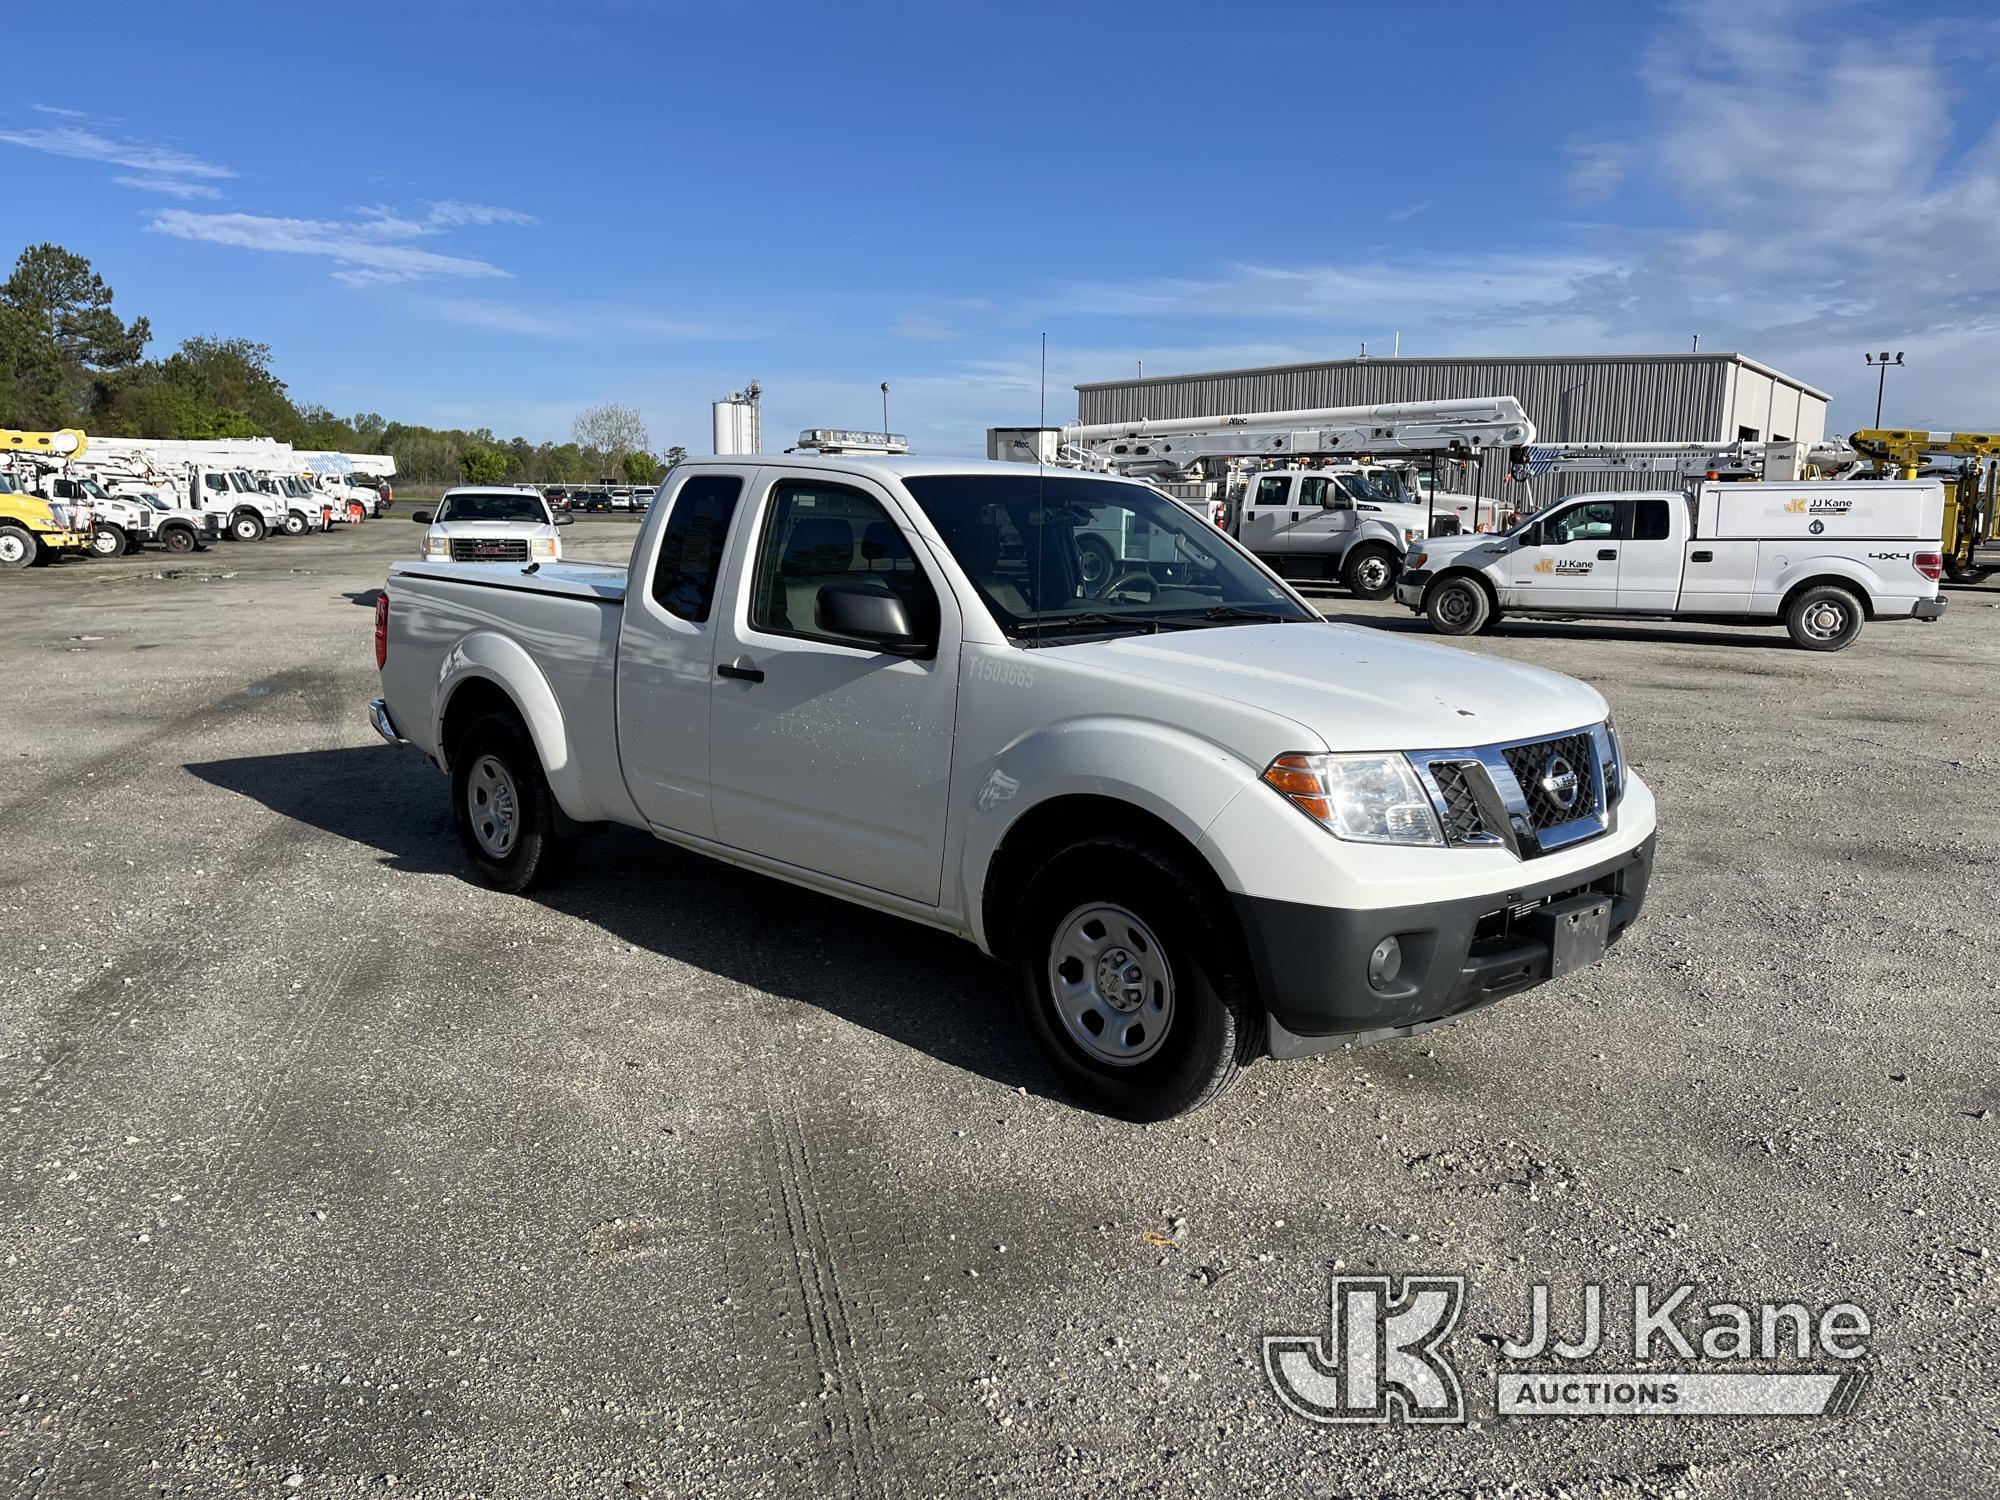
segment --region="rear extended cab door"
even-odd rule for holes
[[[1679,605],[1683,571],[1687,564],[1687,503],[1683,495],[1639,495],[1619,503],[1627,509],[1626,538],[1619,546],[1617,604],[1620,611],[1672,613]]]
[[[1301,476],[1289,473],[1254,475],[1245,497],[1237,536],[1244,546],[1261,557],[1273,558],[1287,550],[1287,534],[1303,514],[1298,502],[1296,483]]]
[[[717,610],[713,678],[708,715],[715,835],[722,844],[766,860],[933,909],[940,903],[963,625],[957,601],[928,545],[917,532],[907,500],[871,475],[773,464],[759,470],[739,512]],[[837,585],[885,589],[905,599],[925,641],[908,655],[834,635],[819,623],[818,591]]]

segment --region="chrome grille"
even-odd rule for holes
[[[529,542],[524,538],[452,538],[451,543],[451,558],[455,561],[525,561],[529,554]]]
[[[1536,743],[1506,747],[1502,752],[1526,800],[1530,826],[1536,833],[1592,815],[1597,811],[1591,735],[1582,733]],[[1566,801],[1559,779],[1566,770],[1571,790]]]
[[[1444,831],[1452,843],[1464,843],[1487,831],[1475,795],[1467,779],[1474,769],[1460,763],[1441,761],[1433,763],[1430,769],[1443,803],[1442,808]]]

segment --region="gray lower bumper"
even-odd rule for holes
[[[1911,618],[1926,621],[1936,620],[1945,614],[1948,601],[1941,595],[1935,598],[1917,600],[1912,608]]]
[[[404,745],[408,743],[396,729],[388,712],[385,700],[378,698],[371,701],[369,705],[369,718],[372,726],[385,741],[393,745]]]

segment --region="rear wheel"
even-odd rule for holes
[[[461,841],[476,871],[485,882],[505,892],[520,893],[553,884],[568,872],[577,842],[558,831],[556,805],[530,736],[517,718],[496,713],[473,722],[452,755],[454,814]]]
[[[168,528],[163,534],[161,540],[167,550],[176,553],[187,553],[196,549],[196,536],[190,528],[178,525]]]
[[[1866,618],[1860,599],[1848,590],[1833,585],[1823,585],[1807,589],[1792,601],[1786,612],[1786,625],[1793,642],[1804,649],[1824,652],[1842,650],[1857,638]]]
[[[266,526],[261,517],[252,512],[245,511],[237,514],[232,520],[230,530],[233,537],[240,541],[260,541],[266,534]]]
[[[1996,570],[1992,568],[1971,566],[1948,560],[1944,565],[1945,576],[1952,583],[1964,586],[1972,586],[1982,583],[1992,576]]]
[[[1258,1008],[1229,931],[1219,925],[1216,901],[1195,872],[1151,846],[1118,836],[1078,843],[1051,859],[1027,887],[1015,923],[1013,947],[1020,1001],[1030,1031],[1063,1080],[1108,1112],[1132,1120],[1162,1120],[1204,1106],[1223,1093],[1255,1055],[1259,1041]]]
[[[1425,615],[1436,631],[1451,636],[1468,636],[1476,634],[1486,627],[1493,612],[1491,601],[1484,588],[1470,578],[1457,577],[1442,580],[1430,589],[1424,604]]]
[[[30,531],[15,525],[0,525],[0,568],[16,569],[30,566],[36,561],[37,545]]]
[[[122,529],[115,525],[100,524],[92,528],[90,544],[91,555],[102,558],[117,558],[127,550],[128,540]]]
[[[1116,565],[1115,555],[1109,543],[1099,536],[1085,535],[1077,539],[1080,579],[1085,597],[1097,598],[1111,578]]]
[[[1362,599],[1377,600],[1387,598],[1393,591],[1400,568],[1400,561],[1392,550],[1379,544],[1364,544],[1351,550],[1344,561],[1342,571],[1343,581],[1350,592]]]

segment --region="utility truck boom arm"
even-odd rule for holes
[[[1070,424],[1059,430],[1060,445],[1090,468],[1133,474],[1178,472],[1205,458],[1221,459],[1479,450],[1490,446],[1517,446],[1532,442],[1536,430],[1517,399],[1503,396],[1441,401],[1156,419],[1124,423]]]

